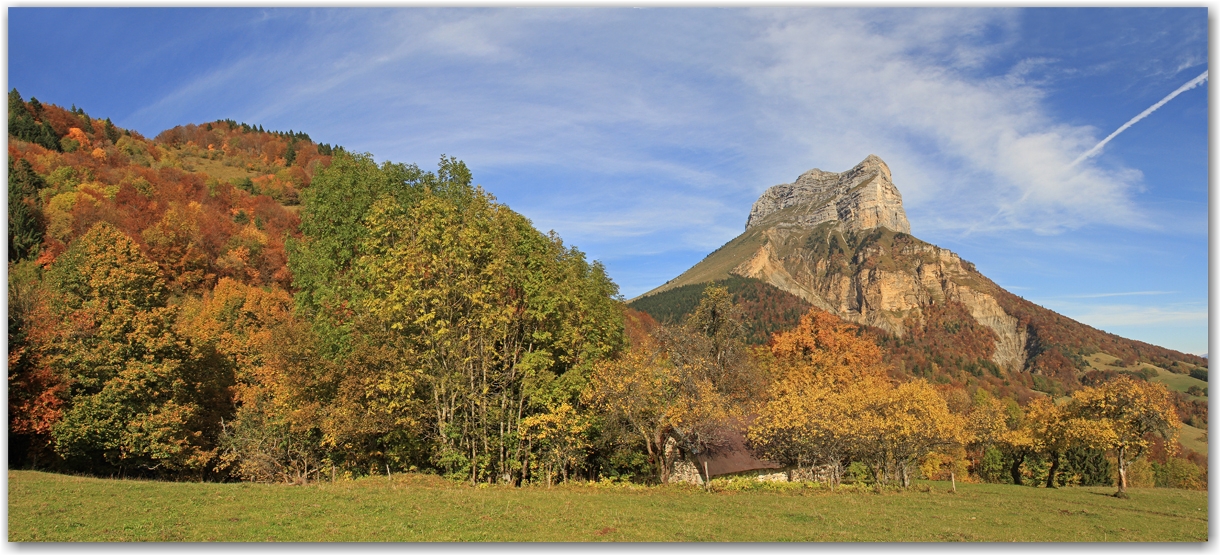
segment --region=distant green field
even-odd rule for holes
[[[1207,492],[1164,489],[1133,489],[1127,501],[1108,496],[1114,488],[1066,488],[1054,490],[1012,485],[960,484],[955,495],[944,482],[921,482],[903,493],[813,489],[790,491],[705,491],[692,487],[598,487],[579,485],[548,488],[474,487],[450,483],[432,476],[408,475],[296,487],[283,485],[174,483],[86,478],[27,471],[9,471],[9,541],[540,541],[1208,541]]]
[[[1205,438],[1206,430],[1182,424],[1179,434],[1179,441],[1186,447],[1194,451],[1204,455],[1208,454],[1208,443]]]
[[[1105,353],[1097,353],[1085,358],[1091,367],[1100,370],[1133,371],[1145,368],[1155,371],[1157,375],[1151,380],[1164,384],[1167,388],[1184,393],[1192,386],[1197,386],[1201,388],[1207,388],[1209,383],[1185,374],[1176,374],[1147,363],[1141,363],[1137,366],[1127,367],[1121,367],[1113,365],[1117,358]],[[1207,401],[1207,397],[1190,395],[1189,398],[1196,400]]]
[[[1131,367],[1122,367],[1114,365],[1118,358],[1105,353],[1096,353],[1087,357],[1086,360],[1092,368],[1100,370],[1129,371],[1145,368],[1153,370],[1158,374],[1151,380],[1163,384],[1171,390],[1185,393],[1190,386],[1194,385],[1203,388],[1207,388],[1207,382],[1202,381],[1184,374],[1176,374],[1146,363]],[[1202,454],[1208,454],[1208,444],[1204,430],[1183,424],[1180,431],[1180,441],[1185,447]],[[1207,402],[1208,397],[1188,395],[1188,398]]]

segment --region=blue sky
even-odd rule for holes
[[[79,107],[151,137],[171,126],[229,118],[275,129],[305,130],[316,140],[431,169],[442,153],[467,161],[479,183],[511,207],[604,263],[626,297],[638,295],[672,278],[742,231],[751,203],[769,186],[790,181],[809,168],[844,171],[872,153],[885,159],[903,196],[914,236],[955,251],[1013,293],[1106,331],[1193,353],[1208,352],[1208,82],[1183,92],[1074,166],[1073,161],[1132,118],[1207,70],[1207,9],[1070,9],[379,9],[375,10],[203,9],[178,10],[9,8],[8,86],[44,102]]]

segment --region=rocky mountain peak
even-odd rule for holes
[[[758,226],[799,227],[811,228],[828,221],[838,221],[844,229],[857,230],[885,227],[897,232],[910,233],[910,226],[903,209],[901,195],[893,183],[890,169],[879,157],[871,154],[856,166],[842,173],[827,172],[816,168],[801,174],[793,183],[777,185],[767,189],[754,204],[746,224],[746,230]]]

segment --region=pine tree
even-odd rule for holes
[[[8,193],[9,215],[9,260],[14,261],[24,259],[37,252],[38,245],[42,242],[43,231],[36,214],[37,193],[46,183],[34,172],[28,161],[22,159],[15,163],[10,160]]]

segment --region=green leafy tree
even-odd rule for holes
[[[529,455],[521,441],[521,420],[531,413],[576,400],[591,362],[613,351],[621,341],[622,323],[611,297],[617,291],[599,267],[586,264],[582,254],[533,229],[529,222],[479,189],[468,189],[439,195],[426,188],[416,203],[406,208],[389,195],[375,205],[367,217],[368,233],[355,266],[357,288],[362,294],[354,299],[357,312],[367,314],[395,333],[404,365],[422,375],[432,401],[433,427],[439,461],[451,472],[466,471],[472,481],[513,476],[520,480]]]
[[[347,374],[352,399],[376,399],[377,413],[388,418],[382,427],[365,435],[388,460],[391,452],[410,452],[421,433],[427,436],[434,465],[472,479],[526,479],[531,455],[521,435],[521,419],[577,399],[593,361],[618,348],[623,322],[613,300],[618,291],[599,264],[587,264],[582,253],[564,246],[557,236],[540,234],[528,221],[470,184],[470,172],[459,160],[443,157],[436,174],[400,164],[375,165],[370,157],[337,153],[331,165],[318,173],[302,198],[302,239],[290,246],[290,263],[298,289],[297,306],[317,331],[321,356],[342,368],[371,349],[357,344],[369,336],[388,349],[377,364],[356,365],[363,370]],[[408,426],[409,414],[428,415],[423,432]],[[340,387],[319,405],[338,403]],[[326,441],[346,446],[337,436]]]
[[[166,305],[166,290],[155,263],[147,259],[132,240],[108,223],[99,223],[77,240],[54,263],[48,273],[48,283],[56,295],[56,305],[67,328],[52,363],[67,382],[70,405],[54,428],[55,450],[68,461],[95,470],[108,466],[126,471],[164,475],[199,475],[207,469],[215,454],[210,442],[227,407],[227,389],[231,384],[231,373],[213,351],[199,350],[173,330],[177,310]]]

